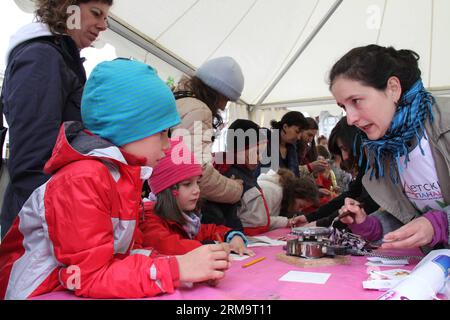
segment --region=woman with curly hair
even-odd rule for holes
[[[79,50],[90,46],[107,27],[107,17],[114,0],[65,0],[61,1],[47,0],[36,0],[36,21],[21,28],[11,39],[7,55],[7,65],[1,99],[3,110],[10,129],[10,155],[8,168],[11,180],[6,192],[1,215],[2,239],[33,190],[48,180],[49,176],[43,173],[43,167],[51,155],[61,124],[66,121],[81,121],[80,106],[83,87],[86,81],[86,76]]]

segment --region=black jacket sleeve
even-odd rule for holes
[[[51,45],[43,43],[33,43],[22,49],[11,59],[5,84],[4,97],[4,112],[9,126],[11,155],[8,165],[12,185],[16,194],[26,199],[36,188],[46,182],[50,178],[41,171],[51,155],[62,121],[62,115],[65,98],[68,94],[67,89],[64,85],[68,80],[64,73],[65,63],[60,53]]]
[[[333,218],[337,216],[337,212],[344,204],[346,197],[351,198],[357,200],[361,202],[367,214],[371,213],[377,210],[379,207],[370,196],[365,189],[362,183],[363,174],[359,174],[349,185],[348,191],[344,192],[340,195],[321,207],[316,211],[310,214],[306,215],[308,222],[318,221],[320,219],[331,217],[330,223]],[[328,219],[321,221],[321,224],[327,224]]]

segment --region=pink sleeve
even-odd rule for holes
[[[434,235],[430,246],[433,247],[440,243],[447,244],[449,239],[448,222],[447,214],[443,211],[431,211],[424,214],[424,217],[429,220],[433,227],[434,231]]]
[[[370,241],[376,241],[381,239],[383,235],[382,230],[381,222],[375,217],[373,216],[368,216],[364,222],[360,224],[355,224],[349,225],[350,230],[354,233],[361,236],[367,240]]]

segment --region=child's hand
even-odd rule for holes
[[[341,215],[344,217],[340,218],[341,223],[348,224],[355,224],[353,223],[360,224],[362,223],[366,220],[367,216],[363,208],[360,207],[360,203],[359,202],[355,200],[350,198],[346,198],[344,206],[340,207],[342,208],[338,210],[340,217]]]
[[[326,170],[329,166],[328,162],[325,160],[316,160],[316,161],[309,163],[310,167],[311,167],[313,172],[316,173],[322,172]]]
[[[254,252],[246,247],[244,241],[241,236],[235,235],[231,240],[229,244],[230,245],[230,249],[235,252],[241,256],[244,254],[246,254],[250,256],[254,256],[255,255]]]
[[[308,221],[304,215],[300,215],[300,216],[293,217],[289,219],[286,227],[299,227],[304,225],[308,223]]]
[[[319,188],[319,192],[321,196],[331,196],[332,194],[333,193],[329,190],[324,188]]]
[[[230,266],[229,249],[223,244],[215,244],[213,245],[208,245],[202,246],[184,255],[176,256],[179,264],[179,278],[181,282],[201,282],[209,280],[217,280],[221,279],[225,276],[225,272]]]

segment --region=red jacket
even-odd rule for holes
[[[51,158],[45,166],[46,172],[54,174],[49,181],[34,191],[22,208],[13,226],[4,239],[0,247],[0,298],[13,299],[23,299],[55,291],[70,289],[78,296],[97,298],[136,298],[152,296],[166,292],[173,292],[178,283],[179,277],[178,263],[175,257],[159,257],[150,250],[146,250],[135,241],[139,234],[138,219],[141,201],[140,197],[143,180],[150,176],[151,168],[141,166],[144,161],[131,156],[108,142],[83,130],[81,123],[69,122],[62,126]]]
[[[139,224],[140,230],[142,231],[143,245],[146,246],[152,247],[160,253],[170,255],[181,255],[191,251],[203,245],[203,241],[213,241],[218,240],[217,235],[223,243],[226,234],[232,229],[222,225],[208,224],[202,224],[198,233],[195,239],[189,239],[188,235],[180,224],[174,221],[164,219],[155,214],[153,209],[154,207],[154,202],[146,202],[144,205],[145,207],[143,220]]]

